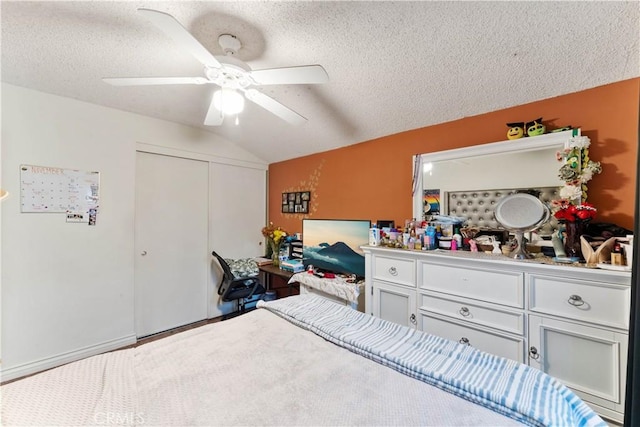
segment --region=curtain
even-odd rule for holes
[[[416,154],[414,158],[413,174],[412,183],[412,194],[415,198],[417,190],[421,190],[422,175],[423,171],[421,166],[422,164],[422,154]]]
[[[636,180],[634,245],[633,250],[634,256],[632,268],[631,295],[629,343],[626,388],[624,427],[640,426],[640,315],[637,314],[640,309],[640,147],[638,147],[638,154]],[[640,116],[639,119],[639,127],[638,142],[640,145]]]

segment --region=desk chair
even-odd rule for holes
[[[238,308],[235,314],[241,314],[245,312],[245,302],[248,298],[265,293],[265,289],[256,276],[239,277],[235,277],[226,261],[213,250],[212,254],[217,260],[223,271],[223,277],[217,291],[223,301],[237,301]]]

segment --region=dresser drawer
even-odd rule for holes
[[[385,257],[376,255],[373,260],[373,278],[376,279],[412,287],[416,287],[416,265],[415,260],[411,259]]]
[[[458,320],[489,327],[520,335],[524,335],[524,312],[513,311],[499,306],[482,304],[474,301],[462,298],[448,297],[441,294],[430,292],[422,292],[419,301],[420,301],[419,310],[439,314],[454,318]]]
[[[470,345],[482,351],[524,363],[524,354],[525,342],[523,337],[513,337],[496,332],[492,332],[448,321],[422,313],[420,313],[420,328],[425,332],[465,344]]]
[[[524,308],[524,274],[517,271],[501,271],[463,267],[456,267],[426,262],[422,262],[421,266],[422,272],[422,282],[419,286],[423,289],[441,292],[519,308]]]
[[[543,313],[615,327],[628,329],[630,298],[630,287],[583,280],[569,279],[564,279],[556,277],[533,274],[529,276],[530,292],[529,307],[531,311]]]

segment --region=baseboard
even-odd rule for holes
[[[133,334],[127,336],[71,351],[59,354],[55,356],[11,367],[6,369],[3,367],[0,368],[0,381],[3,383],[21,377],[30,375],[75,361],[88,357],[114,350],[136,343],[136,336]]]

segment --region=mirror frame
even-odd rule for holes
[[[541,135],[533,137],[528,137],[511,140],[507,140],[442,151],[422,154],[413,156],[413,217],[421,221],[423,217],[423,189],[424,191],[423,175],[424,165],[427,163],[448,160],[452,160],[469,158],[494,154],[503,154],[513,152],[533,151],[541,149],[556,147],[559,151],[568,147],[570,138],[581,135],[580,128],[565,131]]]

